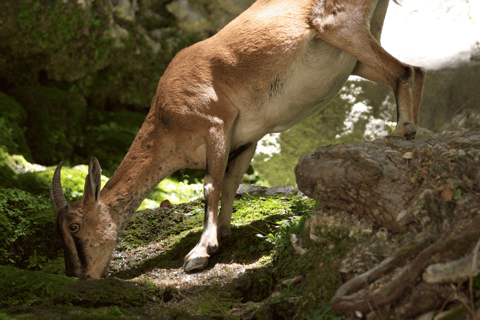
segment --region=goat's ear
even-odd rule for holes
[[[88,173],[85,183],[84,194],[83,201],[90,203],[97,203],[99,199],[100,194],[101,182],[101,169],[100,165],[98,161],[95,157],[92,157],[90,161]]]

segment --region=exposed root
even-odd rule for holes
[[[366,286],[385,275],[394,269],[401,266],[402,262],[407,259],[403,259],[398,255],[391,256],[383,261],[376,267],[369,271],[357,276],[343,284],[337,291],[331,301],[332,308],[336,311],[358,311],[363,312],[372,311],[372,306],[379,309],[393,302],[402,296],[407,288],[409,288],[418,277],[430,260],[433,255],[444,250],[446,245],[453,240],[454,243],[461,242],[467,245],[479,241],[480,231],[475,231],[466,233],[448,240],[438,242],[429,246],[421,251],[415,259],[404,267],[402,271],[389,282],[385,284],[379,289],[373,292],[369,290],[364,290]],[[421,248],[424,242],[416,245],[417,248]]]

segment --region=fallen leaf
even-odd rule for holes
[[[160,207],[170,206],[171,204],[169,200],[163,200],[160,205]]]
[[[452,200],[453,196],[453,194],[451,190],[447,189],[445,189],[444,191],[443,189],[442,195],[441,193],[443,199],[448,202]]]

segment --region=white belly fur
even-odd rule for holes
[[[335,96],[345,83],[352,71],[357,61],[353,56],[323,41],[311,39],[308,45],[283,78],[285,85],[279,94],[265,101],[262,107],[246,108],[238,114],[231,145],[235,148],[249,142],[256,142],[268,133],[281,132],[287,130],[297,123],[311,115],[322,108]],[[250,112],[257,109],[259,112]]]

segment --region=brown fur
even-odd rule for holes
[[[267,133],[283,131],[325,106],[335,95],[351,74],[391,85],[396,96],[398,108],[398,124],[393,136],[405,139],[414,138],[425,73],[422,69],[404,64],[387,53],[378,43],[389,0],[259,0],[214,36],[181,51],[174,58],[161,79],[148,116],[124,159],[113,176],[98,196],[100,165],[92,158],[86,183],[84,200],[67,207],[58,191],[60,168],[52,184],[52,202],[65,246],[68,274],[82,278],[97,278],[103,275],[118,237],[142,200],[164,178],[179,168],[206,168],[204,193],[206,200],[204,229],[200,241],[185,258],[186,271],[204,268],[208,262],[208,257],[218,249],[218,241],[229,235],[231,212],[236,189],[253,156],[257,142]],[[220,194],[222,194],[222,207],[219,215],[217,210]],[[80,228],[74,232],[68,228],[74,223]]]

